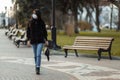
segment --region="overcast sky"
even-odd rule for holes
[[[7,8],[11,8],[9,7],[12,6],[11,0],[0,0],[0,13],[5,11],[5,6],[7,6]]]

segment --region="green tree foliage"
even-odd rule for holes
[[[45,1],[47,0],[16,0],[15,4],[16,2],[16,5],[19,5],[15,8],[18,8],[19,6],[19,10],[16,9],[16,14],[15,14],[17,17],[17,19],[20,24],[24,24],[25,27],[26,23],[25,21],[28,21],[31,17],[32,11],[37,8],[38,9],[42,9],[40,10],[44,12],[41,13],[47,13],[48,14],[50,10],[51,6],[50,8],[51,3],[50,0]],[[49,15],[48,15],[45,17],[43,18],[47,20],[46,17],[47,19]],[[45,6],[46,3],[47,6]]]
[[[98,26],[97,30],[98,28],[98,31],[100,31],[99,28],[99,22],[98,18],[99,14],[99,7],[98,9],[99,4],[98,1],[100,0],[55,0],[56,2],[56,7],[55,5],[56,11],[63,13],[62,14],[62,17],[61,15],[61,14],[57,16],[61,16],[61,17],[57,17],[60,18],[59,21],[60,23],[56,25],[62,24],[61,23],[60,20],[61,19],[64,19],[65,18],[64,15],[68,14],[68,10],[71,9],[72,13],[72,14],[74,17],[75,24],[74,27],[76,33],[78,33],[77,28],[78,19],[77,16],[79,14],[78,12],[78,8],[82,13],[83,11],[83,9],[81,8],[85,7],[87,11],[87,13],[86,20],[89,16],[89,18],[92,18],[91,12],[92,14],[91,9],[93,12],[95,7],[96,9],[97,18],[96,25]],[[48,24],[52,25],[51,24],[52,5],[52,0],[16,0],[16,3],[19,4],[19,10],[16,12],[18,17],[19,23],[23,23],[21,24],[26,23],[24,22],[29,20],[27,19],[30,19],[32,11],[32,10],[36,8],[41,9],[42,13],[43,20],[44,19],[47,23]],[[63,23],[64,25],[64,20]]]

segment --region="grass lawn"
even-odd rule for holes
[[[91,36],[106,37],[114,37],[114,40],[112,46],[112,50],[111,51],[113,56],[120,56],[120,32],[116,32],[115,30],[102,30],[99,34],[98,32],[94,32],[86,31],[87,32],[82,31],[78,34],[73,34],[72,36],[68,36],[66,35],[62,32],[57,32],[57,44],[62,47],[65,45],[72,45],[76,36]],[[92,54],[96,53],[95,54],[98,52],[94,51],[88,51],[82,50],[80,51],[79,49],[79,53],[88,53],[86,54],[91,53],[89,54],[94,53]],[[49,33],[48,39],[52,40],[51,39],[51,33]],[[105,55],[107,54],[106,52]]]

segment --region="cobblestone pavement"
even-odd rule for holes
[[[120,80],[120,70],[110,68],[106,67],[102,67],[89,64],[80,63],[74,62],[64,61],[56,60],[52,60],[49,62],[46,61],[46,59],[42,59],[42,67],[45,68],[57,71],[65,73],[75,77],[79,79],[80,80]],[[33,58],[28,58],[12,57],[0,57],[0,61],[10,63],[11,66],[14,62],[14,65],[16,65],[16,64],[20,66],[20,64],[28,66],[26,65],[29,65],[34,66]],[[27,70],[20,67],[19,68],[18,73],[21,68],[21,70],[23,69],[23,71],[24,72],[20,73],[20,74],[24,75],[22,73],[26,74],[30,73],[25,71]],[[13,75],[12,73],[12,76],[16,74],[17,72],[16,66],[15,68],[14,66],[15,70],[14,68],[15,71]],[[10,69],[14,67],[9,67],[6,69]],[[33,74],[34,74],[34,71],[31,71],[33,72],[28,75]],[[27,75],[25,75],[23,76],[19,75],[19,76],[25,78],[23,77]],[[34,80],[32,79],[36,77],[31,77],[31,80]],[[28,68],[28,70],[30,70],[29,67]],[[28,79],[30,78],[29,76]]]
[[[120,80],[120,59],[118,58],[113,58],[113,60],[111,60],[104,58],[99,61],[97,59],[95,55],[95,57],[80,55],[80,57],[76,58],[76,57],[72,55],[68,56],[68,58],[64,58],[63,52],[57,51],[51,51],[50,61],[48,62],[45,56],[43,54],[42,57],[42,63],[41,74],[40,76],[36,75],[35,76],[34,67],[34,62],[31,48],[30,48],[23,46],[19,47],[21,48],[16,48],[16,46],[4,35],[4,31],[2,29],[0,32],[0,70],[0,80]],[[58,55],[59,54],[61,55]]]
[[[15,63],[5,62],[0,62],[0,80],[57,80],[55,79],[60,80],[77,80],[76,78],[67,74],[60,72],[48,69],[42,67],[41,69],[41,73],[40,75],[36,75],[34,69],[33,69],[34,67],[30,65],[22,64]]]

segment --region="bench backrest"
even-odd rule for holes
[[[112,41],[115,40],[111,37],[94,37],[82,36],[78,36],[77,38],[76,36],[73,46],[84,46],[93,47],[97,48],[95,47],[102,48],[106,49],[111,48]]]

